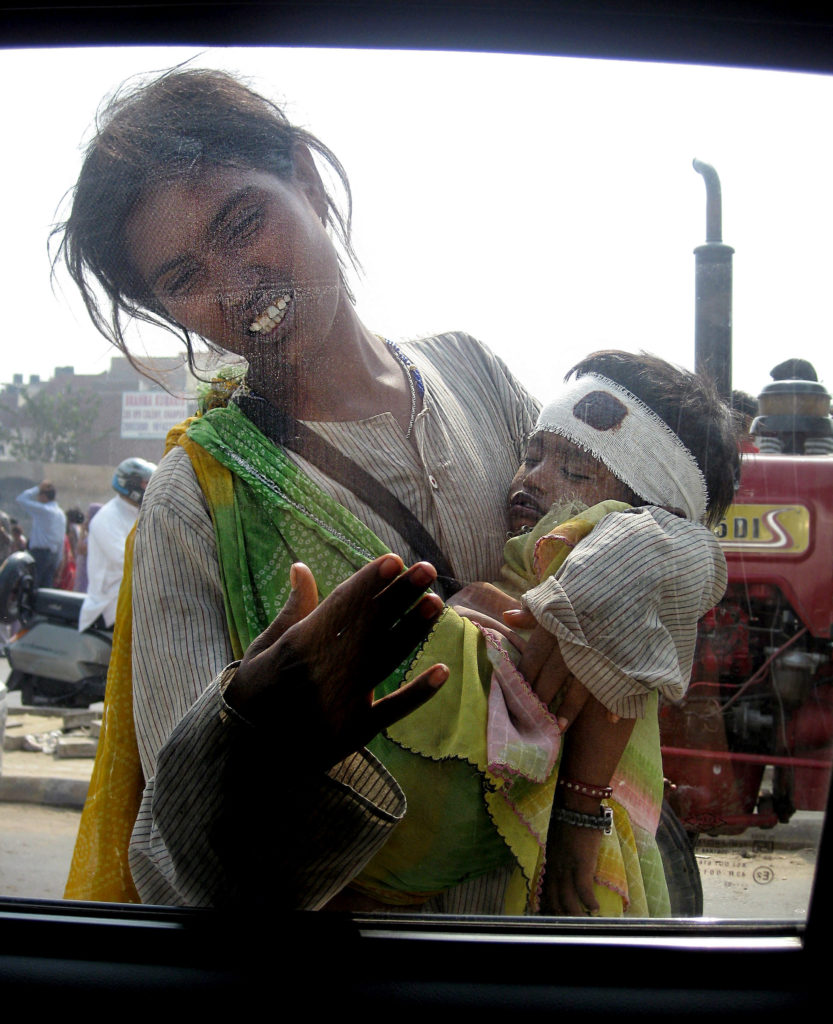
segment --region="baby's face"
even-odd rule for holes
[[[630,490],[601,462],[568,440],[554,433],[542,431],[533,435],[528,444],[525,458],[510,485],[507,516],[508,529],[513,534],[535,525],[554,503],[565,503],[575,499],[589,506],[608,499],[627,501],[631,498]]]

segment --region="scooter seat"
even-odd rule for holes
[[[40,588],[36,593],[33,604],[33,611],[37,615],[54,620],[73,624],[77,626],[85,594],[51,588]]]

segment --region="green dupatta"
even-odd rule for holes
[[[370,747],[404,788],[409,811],[388,842],[354,884],[386,903],[420,904],[434,894],[499,867],[513,868],[505,912],[521,913],[534,903],[540,882],[553,779],[547,785],[516,789],[511,800],[504,799],[505,781],[488,774],[485,731],[491,665],[478,628],[447,608],[426,643],[377,689],[377,697],[392,691],[430,665],[443,660],[451,670],[450,680],[430,703],[372,741]],[[304,561],[314,572],[322,598],[364,563],[388,550],[354,515],[319,489],[282,451],[262,435],[234,405],[211,411],[191,423],[181,443],[191,457],[215,527],[229,630],[234,651],[240,655],[280,610],[289,594],[289,568],[294,561]]]

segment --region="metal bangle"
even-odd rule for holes
[[[601,807],[599,816],[570,810],[560,807],[553,807],[551,819],[579,827],[585,827],[601,831],[608,835],[612,833],[613,819],[613,812],[611,807]]]

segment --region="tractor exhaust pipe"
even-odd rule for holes
[[[703,177],[706,188],[706,243],[695,248],[695,371],[713,379],[723,400],[730,401],[732,388],[732,258],[734,250],[722,242],[722,201],[719,177],[713,167],[694,158],[692,167]]]

